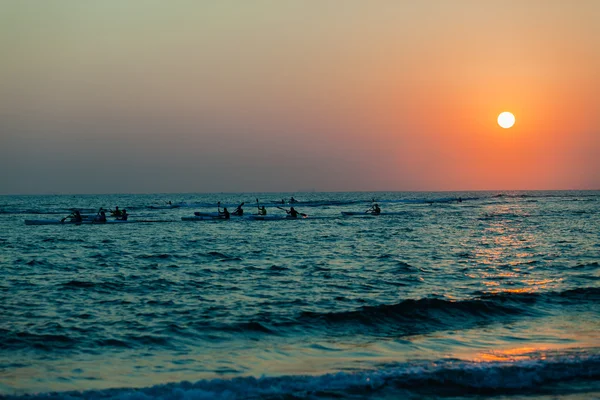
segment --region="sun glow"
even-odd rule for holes
[[[503,128],[507,129],[512,127],[513,126],[515,122],[515,118],[513,114],[509,112],[502,112],[498,117],[497,121],[499,125]]]

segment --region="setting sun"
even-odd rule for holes
[[[515,118],[513,114],[509,112],[502,112],[498,117],[497,121],[499,125],[503,128],[507,129],[512,127],[513,126],[515,122]]]

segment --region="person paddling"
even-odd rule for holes
[[[106,218],[105,212],[102,206],[100,208],[98,212],[94,218],[91,220],[92,224],[97,223],[105,223],[107,219]]]
[[[70,221],[75,223],[77,224],[81,224],[83,219],[81,215],[79,210],[75,210],[73,213],[68,216],[63,218],[60,222],[63,223],[66,219],[70,218]]]
[[[75,210],[73,217],[74,218],[72,218],[75,223],[81,223],[83,220],[83,218],[79,210]]]
[[[299,215],[303,217],[307,217],[307,214],[302,213],[297,211],[294,207],[291,207],[290,210],[285,209],[280,207],[277,208],[279,208],[285,211],[287,211],[286,212],[290,218],[297,218],[298,216]]]
[[[116,205],[115,210],[111,211],[111,214],[116,217],[120,217],[122,215],[122,211],[121,210],[120,211],[118,205],[117,207]]]
[[[258,212],[257,214],[262,216],[266,216],[267,214],[267,212],[265,206],[261,206],[259,205],[259,201],[260,200],[256,199],[257,204]]]
[[[224,207],[222,213],[220,210],[219,212],[219,216],[224,219],[230,219],[230,212],[226,209],[228,208]]]
[[[223,211],[220,210],[220,202],[218,202],[218,213],[220,218],[225,219],[230,219],[230,213],[225,206],[223,209]]]
[[[120,217],[116,218],[124,221],[127,221],[128,215],[127,211],[125,210],[127,209],[123,209],[120,215]]]
[[[243,202],[230,214],[238,216],[243,216],[243,211],[242,207],[245,203]]]
[[[381,210],[378,204],[376,202],[370,209],[365,212],[372,214],[373,215],[379,215],[381,212]]]
[[[104,209],[103,211],[102,209],[98,218],[98,222],[101,223],[106,223],[107,221],[107,220]]]

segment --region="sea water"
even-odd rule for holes
[[[600,191],[567,191],[563,192],[349,193],[288,193],[2,196],[0,202],[0,397],[11,398],[228,398],[401,398],[473,397],[592,398],[600,395]],[[217,211],[217,202],[231,209],[243,201],[246,214],[256,213],[257,200],[267,206],[268,215],[284,215],[290,205],[277,203],[293,195],[299,202],[292,206],[309,217],[295,220],[255,221],[244,218],[195,222],[181,221],[196,211]],[[109,208],[126,208],[132,221],[163,221],[112,225],[92,224],[27,226],[24,220],[63,219],[74,207],[94,216],[100,207]],[[366,211],[374,200],[381,206],[383,215],[342,216],[341,211]]]

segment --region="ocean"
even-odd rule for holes
[[[600,191],[482,192],[233,193],[194,194],[0,196],[0,399],[110,399],[297,399],[365,398],[372,399],[424,398],[571,399],[600,398]],[[257,199],[270,215],[285,216],[290,205],[277,203],[292,196],[299,200],[293,206],[308,217],[259,221],[236,216],[228,220],[181,221],[197,212],[217,212],[217,202],[231,209],[243,201],[246,216],[256,213]],[[25,225],[24,220],[61,220],[75,207],[90,215],[117,206],[128,209],[129,220],[140,223]],[[383,213],[377,217],[365,213],[375,199]],[[352,210],[359,215],[342,216]]]

